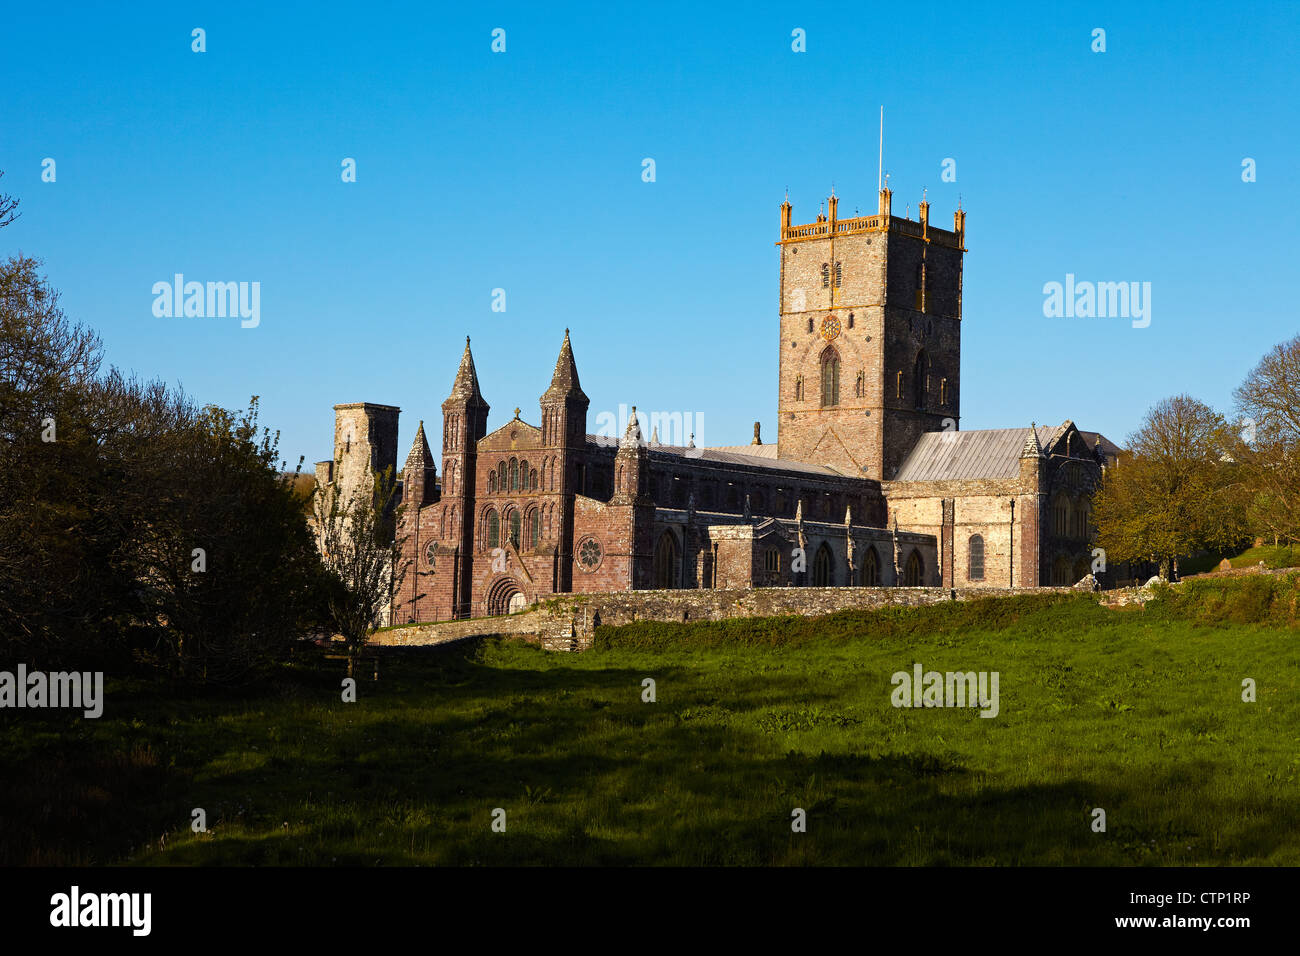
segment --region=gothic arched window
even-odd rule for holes
[[[821,403],[823,407],[839,405],[839,382],[840,360],[838,352],[832,346],[828,346],[821,354]]]
[[[913,370],[913,396],[916,409],[924,409],[928,398],[926,391],[928,367],[928,361],[924,349],[918,353]]]
[[[831,552],[827,544],[823,543],[818,550],[814,559],[813,578],[813,585],[819,587],[828,587],[832,585],[832,569],[833,561]]]
[[[983,581],[985,574],[985,555],[984,540],[981,535],[976,534],[971,536],[968,543],[968,579],[972,581]]]
[[[861,582],[863,586],[879,586],[880,582],[879,575],[879,561],[875,547],[868,547],[862,563]]]
[[[924,577],[923,566],[919,553],[913,549],[906,564],[904,586],[915,587],[922,586]]]
[[[677,587],[677,565],[679,550],[676,538],[671,530],[665,530],[660,537],[655,549],[653,563],[653,573],[654,587],[660,589],[671,589]]]

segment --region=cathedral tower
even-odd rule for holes
[[[454,616],[468,615],[471,604],[473,539],[477,451],[477,442],[486,435],[489,406],[481,394],[468,338],[449,397],[443,403],[443,474],[440,501],[443,510],[439,530],[446,529],[442,542],[450,551],[450,565],[440,577],[444,586],[450,588],[449,602]]]
[[[789,198],[781,205],[780,256],[780,337],[777,457],[826,465],[855,476],[889,481],[923,432],[956,429],[959,418],[960,329],[965,212],[957,210],[952,232],[929,223],[929,203],[921,201],[917,220],[892,216],[892,191],[882,188],[876,215],[840,219],[835,195],[813,224],[793,225]]]
[[[547,458],[546,491],[559,495],[559,505],[554,532],[557,543],[558,578],[555,589],[562,592],[571,591],[574,506],[576,494],[581,493],[585,481],[586,423],[589,399],[581,389],[567,327],[550,385],[540,399],[541,420],[541,445],[552,452]]]

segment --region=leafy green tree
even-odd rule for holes
[[[125,378],[113,369],[101,374],[101,346],[95,334],[68,321],[33,259],[16,257],[0,264],[0,656],[39,665],[144,662],[189,679],[237,681],[287,653],[291,641],[318,620],[320,565],[299,494],[277,464],[277,439],[257,425],[256,399],[242,417],[214,407],[199,409],[181,392]]]
[[[1182,395],[1160,401],[1148,413],[1140,429],[1129,438],[1127,452],[1106,473],[1093,502],[1093,515],[1098,531],[1098,542],[1112,562],[1153,560],[1159,564],[1161,577],[1168,578],[1180,558],[1208,548],[1221,549],[1238,544],[1247,534],[1244,500],[1240,488],[1240,476],[1226,452],[1234,440],[1223,417],[1190,396]]]
[[[1250,495],[1250,519],[1252,531],[1260,537],[1290,543],[1300,540],[1300,340],[1299,336],[1276,346],[1265,355],[1234,393],[1240,428],[1232,454],[1241,467],[1244,484]]]
[[[400,532],[403,507],[397,504],[397,481],[391,467],[373,475],[372,487],[360,486],[348,501],[333,488],[318,488],[315,497],[315,520],[328,581],[325,599],[332,628],[345,639],[348,653],[348,675],[353,677],[362,651],[371,631],[381,625],[385,612],[391,608],[398,580],[403,576],[411,561],[403,556],[406,536]]]

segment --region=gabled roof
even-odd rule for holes
[[[1035,429],[1029,427],[967,431],[928,432],[922,435],[892,480],[899,481],[952,480],[998,478],[1014,478],[1020,474],[1020,459],[1027,443],[1035,439],[1040,447],[1047,447],[1057,428],[1040,426]]]

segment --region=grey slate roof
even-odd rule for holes
[[[953,480],[999,478],[1013,478],[1019,474],[1019,462],[1022,451],[1031,434],[1031,427],[964,431],[930,432],[923,434],[892,480],[898,481]],[[1039,446],[1046,448],[1057,428],[1040,426],[1035,430]]]
[[[776,447],[772,446],[734,446],[715,448],[672,446],[659,444],[646,446],[652,457],[667,457],[684,458],[687,462],[694,461],[713,462],[758,468],[770,471],[820,475],[830,477],[844,477],[843,473],[830,467],[787,459],[783,459],[761,454],[745,454],[730,450],[736,447],[751,448]],[[614,437],[589,434],[585,437],[588,444],[599,447],[616,448],[619,443]]]

